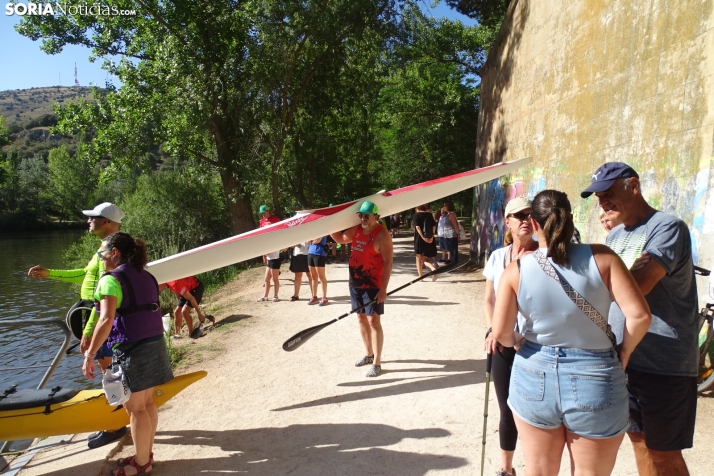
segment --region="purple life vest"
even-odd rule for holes
[[[116,315],[107,342],[110,347],[127,342],[131,342],[163,334],[164,330],[158,295],[159,294],[157,281],[151,273],[129,264],[124,264],[111,271],[106,271],[105,274],[111,274],[120,284],[123,294],[122,305],[116,309]],[[100,301],[95,301],[96,309],[100,312]]]

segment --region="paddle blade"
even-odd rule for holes
[[[333,320],[329,322],[315,326],[309,328],[299,332],[293,336],[288,339],[282,346],[283,350],[288,352],[293,351],[299,347],[321,330],[336,321]]]

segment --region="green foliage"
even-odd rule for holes
[[[164,334],[165,341],[172,369],[175,370],[186,357],[188,352],[187,346],[176,346],[171,338],[171,333],[169,332]]]
[[[0,115],[0,147],[10,143],[10,142],[7,136],[8,136],[9,131],[7,125],[6,127],[6,122],[5,117]]]
[[[450,7],[463,14],[478,21],[482,25],[498,30],[507,10],[510,0],[445,0],[446,4]]]
[[[197,173],[187,168],[179,172],[144,175],[139,178],[135,191],[118,204],[126,215],[122,223],[122,230],[134,236],[143,238],[147,243],[150,260],[154,260],[224,238],[229,234],[226,206],[221,190],[218,178],[215,174],[207,174]]]
[[[52,196],[52,201],[55,207],[59,212],[61,218],[82,218],[81,210],[89,207],[97,178],[92,167],[78,157],[72,158],[64,145],[49,151],[48,159],[49,190]]]
[[[21,159],[17,149],[11,148],[2,162],[2,172],[0,172],[0,203],[2,203],[2,209],[14,212],[18,210],[18,198],[20,190],[19,177],[19,171]]]
[[[36,154],[32,157],[22,159],[17,172],[19,189],[18,204],[22,209],[33,212],[39,217],[43,216],[49,203],[49,198],[47,194],[48,182],[47,164],[41,155]]]
[[[242,264],[236,264],[213,270],[199,274],[196,276],[204,285],[205,293],[211,293],[215,291],[225,284],[231,281],[243,271],[247,267]]]
[[[93,255],[99,249],[101,242],[99,238],[92,234],[87,232],[81,236],[82,237],[69,246],[64,253],[64,263],[65,269],[77,269],[86,267]]]
[[[355,42],[372,40],[381,45],[396,33],[401,2],[394,0],[353,0],[349,2],[270,0],[239,2],[180,0],[168,3],[151,0],[141,4],[136,16],[25,16],[17,27],[18,31],[29,38],[43,40],[42,49],[49,54],[59,53],[66,44],[89,46],[97,57],[120,55],[127,59],[115,64],[106,61],[104,67],[121,78],[122,89],[96,92],[95,100],[58,108],[58,131],[73,134],[89,126],[97,129],[97,138],[83,151],[87,158],[94,160],[111,154],[112,165],[103,171],[108,176],[142,159],[151,144],[162,144],[170,155],[197,158],[216,167],[221,176],[234,232],[243,232],[255,226],[250,203],[254,180],[270,180],[273,204],[277,209],[283,150],[297,110],[318,74],[339,72]],[[133,2],[119,2],[119,7],[133,8]]]

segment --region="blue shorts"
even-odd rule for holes
[[[106,342],[101,345],[101,346],[95,355],[94,359],[96,360],[100,360],[106,357],[113,357],[114,354],[111,348],[108,346]]]
[[[352,309],[356,309],[374,300],[380,289],[350,288],[350,293]],[[384,314],[384,303],[374,303],[374,304],[366,306],[363,311],[358,313],[369,316],[376,314],[380,316]]]
[[[443,251],[446,251],[447,249],[446,238],[439,236],[438,239],[439,249]]]
[[[508,405],[520,419],[537,428],[554,429],[564,426],[571,432],[590,439],[609,438],[622,434],[629,428],[629,410],[625,374],[614,349],[604,350],[588,350],[546,346],[526,341],[515,357],[509,390]]]

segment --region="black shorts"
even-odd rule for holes
[[[326,257],[324,256],[312,254],[308,254],[308,266],[313,267],[325,267],[326,259]]]
[[[201,302],[204,291],[204,287],[203,283],[199,281],[199,285],[195,288],[189,291],[199,305]],[[179,296],[178,301],[178,307],[188,306],[193,308],[192,304],[188,300],[182,296]]]
[[[277,259],[267,259],[267,267],[270,269],[275,269],[279,270],[283,261],[279,258]]]
[[[645,443],[648,448],[657,451],[673,451],[692,448],[696,416],[697,394],[697,377],[662,375],[642,372],[627,368],[628,385],[630,408],[630,417],[634,423],[628,431],[638,430],[644,433]]]
[[[351,305],[353,310],[365,305],[375,299],[379,289],[350,288]],[[384,314],[384,303],[374,303],[365,307],[363,311],[359,313],[369,316],[376,314],[380,316]]]
[[[289,270],[294,273],[309,272],[308,261],[308,256],[303,254],[299,255],[294,255],[291,257],[290,266]]]

